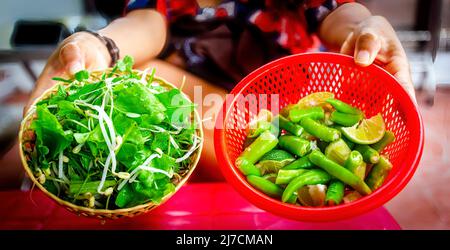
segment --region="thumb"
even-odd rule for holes
[[[61,48],[59,56],[60,61],[64,68],[69,74],[73,75],[79,71],[84,69],[85,68],[85,64],[82,51],[78,45],[75,43],[71,42],[66,44]]]
[[[355,63],[361,66],[367,66],[373,63],[377,55],[381,48],[381,39],[376,33],[369,29],[365,29],[367,30],[363,30],[357,38],[354,53]]]

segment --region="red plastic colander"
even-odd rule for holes
[[[354,62],[353,57],[331,53],[307,53],[285,57],[264,65],[247,76],[233,89],[225,102],[217,119],[214,138],[216,156],[225,177],[230,184],[243,196],[255,205],[262,209],[287,218],[308,221],[330,221],[352,217],[369,211],[383,205],[401,191],[412,177],[418,165],[422,154],[424,133],[422,121],[416,105],[394,77],[380,67],[373,65],[366,67],[357,66]],[[335,93],[335,97],[363,110],[368,118],[380,112],[385,120],[387,129],[395,133],[396,140],[381,152],[389,155],[393,168],[383,186],[371,194],[351,203],[330,207],[304,207],[283,203],[260,192],[247,183],[246,179],[234,165],[235,160],[243,150],[243,145],[246,134],[245,126],[263,108],[275,107],[274,113],[289,104],[295,103],[301,98],[311,93],[326,91]]]

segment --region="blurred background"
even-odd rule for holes
[[[450,229],[450,159],[450,130],[447,126],[450,122],[450,0],[361,0],[360,2],[369,8],[373,14],[385,16],[395,28],[407,52],[410,62],[419,105],[425,123],[425,147],[421,163],[413,179],[403,191],[385,206],[403,229]],[[0,157],[4,155],[13,145],[21,118],[24,105],[37,77],[43,68],[46,60],[58,42],[80,28],[99,29],[106,25],[109,21],[99,14],[94,0],[69,0],[65,1],[51,0],[2,0],[0,6]]]

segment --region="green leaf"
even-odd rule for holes
[[[114,119],[113,123],[117,134],[121,135],[122,137],[122,142],[125,143],[130,143],[138,145],[139,147],[145,143],[145,141],[139,128],[138,124],[133,120],[129,118],[122,114],[118,114]]]
[[[58,108],[58,112],[56,113],[60,116],[65,116],[72,113],[78,114],[82,111],[75,107],[75,106],[72,102],[64,100],[62,100],[57,102]]]
[[[153,185],[154,181],[152,181],[150,188],[142,183],[141,182],[135,183],[132,185],[135,191],[143,196],[147,199],[149,199],[153,197],[156,193],[154,188]]]
[[[53,77],[52,80],[57,81],[68,83],[71,83],[72,81],[73,80],[67,79],[66,79],[59,77]]]
[[[141,84],[137,83],[123,89],[118,93],[114,103],[116,108],[123,112],[133,113],[140,114],[145,114],[148,116],[142,116],[142,119],[146,118],[151,120],[156,124],[160,123],[165,117],[165,107],[146,87]]]
[[[72,102],[78,99],[81,99],[82,96],[94,91],[95,90],[100,90],[95,92],[95,93],[100,94],[101,92],[100,88],[103,88],[105,84],[103,81],[101,82],[95,83],[91,83],[87,84],[80,88],[74,93],[68,96],[67,99],[68,101],[72,101]],[[82,98],[84,99],[88,98],[87,97],[88,96],[83,96],[86,98]]]
[[[62,85],[58,85],[58,96],[60,96],[64,98],[68,95],[67,94],[63,86]]]
[[[152,172],[143,170],[140,170],[138,174],[138,178],[139,182],[147,188],[152,188],[154,180],[154,175]]]
[[[57,92],[52,94],[50,99],[47,100],[48,104],[52,105],[53,104],[57,104],[57,106],[59,102],[67,98],[67,94],[63,86],[59,85],[58,84],[58,88]]]
[[[61,125],[56,118],[46,107],[42,106],[38,106],[36,110],[37,115],[37,119],[33,121],[32,126],[36,133],[36,138],[37,146],[40,151],[39,153],[43,155],[49,154],[49,157],[52,158],[56,156],[66,148],[70,145],[72,139],[71,135],[64,132]]]
[[[89,149],[92,154],[93,157],[97,157],[98,155],[99,150],[98,149],[97,144],[94,142],[87,141],[86,145],[87,144],[89,148]]]
[[[156,150],[158,148],[165,152],[168,150],[169,143],[169,134],[167,133],[156,133],[152,142],[151,147],[152,150]]]
[[[118,113],[114,115],[113,122],[115,130],[119,135],[124,136],[127,131],[130,127],[131,126],[137,126],[136,122],[132,119],[127,117],[126,115],[119,113]]]
[[[186,128],[181,131],[181,133],[175,136],[176,141],[181,142],[188,145],[194,144],[193,143],[194,136],[196,132],[194,123],[192,123],[191,126]]]
[[[79,174],[77,172],[81,170],[82,168],[80,164],[75,160],[72,158],[70,158],[68,170],[68,178],[72,181],[70,182],[77,181],[81,180],[81,178]],[[78,171],[74,170],[77,169]]]
[[[81,82],[81,81],[89,79],[89,72],[86,70],[82,70],[78,72],[74,74],[74,76],[76,80]]]
[[[51,193],[55,195],[58,195],[58,190],[55,185],[54,182],[50,181],[46,181],[43,185],[47,191],[48,190]]]
[[[152,162],[151,166],[163,170],[167,172],[171,172],[170,171],[178,168],[178,164],[175,159],[166,154],[164,154],[159,158],[155,158]],[[163,176],[162,175],[164,174],[158,173],[154,173],[157,175]]]
[[[91,155],[84,152],[79,152],[78,154],[81,165],[82,166],[84,170],[89,171],[90,164],[92,156]]]
[[[123,72],[131,72],[134,64],[134,59],[131,57],[127,55],[122,60],[118,60],[116,66],[117,64],[118,69]]]
[[[148,80],[148,83],[152,83],[154,78],[155,72],[156,71],[155,68],[153,68],[150,76]]]
[[[137,195],[134,192],[130,184],[127,184],[120,190],[115,200],[115,205],[120,208],[124,208],[128,206],[133,200],[135,200]]]
[[[88,140],[91,142],[100,143],[104,143],[105,141],[101,130],[100,125],[97,124],[97,125],[90,133]]]
[[[156,95],[160,102],[165,106],[167,110],[166,114],[170,123],[182,126],[186,125],[190,121],[190,117],[193,111],[194,111],[195,105],[188,100],[186,98],[180,91],[179,89],[171,89],[171,90]]]
[[[132,143],[123,143],[119,151],[116,156],[118,161],[124,165],[129,169],[132,168],[135,162],[135,158],[138,151],[139,150],[137,145]]]
[[[85,143],[88,139],[90,135],[90,133],[74,133],[73,135],[75,140],[76,140],[77,143],[81,144]]]
[[[71,194],[83,194],[89,192],[93,194],[97,193],[97,189],[100,183],[100,181],[92,181],[88,182],[80,181],[74,181],[70,183],[69,192]],[[116,184],[116,180],[106,180],[103,186],[103,190]]]

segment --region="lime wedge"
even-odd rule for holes
[[[288,152],[284,150],[278,149],[273,149],[265,154],[261,157],[260,162],[265,161],[271,160],[276,161],[290,160],[292,161],[295,159],[293,155]]]
[[[278,170],[295,160],[294,156],[288,152],[283,150],[278,149],[274,149],[265,154],[256,165],[260,170],[260,172],[264,174],[267,173],[274,173],[278,172]]]
[[[318,92],[310,94],[304,97],[299,100],[296,106],[301,109],[303,109],[318,106],[322,106],[326,104],[326,100],[330,98],[334,98],[334,94],[330,92]]]
[[[283,108],[281,109],[280,113],[283,117],[287,118],[289,115],[290,110],[294,108],[299,109],[305,109],[313,107],[319,106],[327,110],[328,110],[329,106],[333,107],[327,103],[326,100],[330,98],[334,98],[334,94],[330,92],[317,92],[308,95],[300,99],[297,103],[293,104],[289,104]]]
[[[342,127],[341,130],[344,136],[351,141],[358,144],[372,144],[377,142],[382,139],[385,133],[385,124],[383,118],[380,113],[370,118],[362,120],[360,124],[357,124],[351,127]]]

